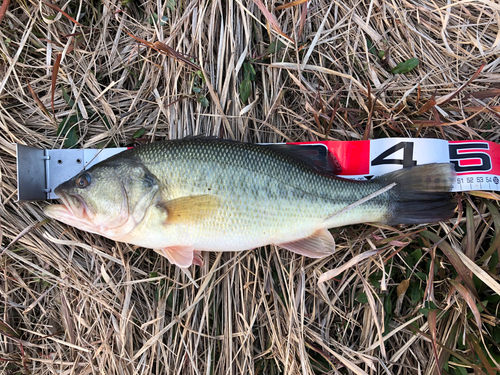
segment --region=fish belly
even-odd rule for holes
[[[152,207],[141,224],[123,241],[150,248],[159,248],[177,246],[192,246],[199,251],[235,251],[246,250],[270,244],[280,244],[294,241],[311,236],[316,230],[366,221],[380,220],[384,212],[383,207],[376,205],[353,209],[328,220],[329,217],[355,201],[348,199],[329,199],[289,187],[278,187],[278,183],[269,178],[263,184],[256,181],[258,176],[254,176],[253,183],[238,187],[231,176],[219,176],[217,184],[204,182],[212,187],[201,188],[192,182],[177,190],[171,189],[171,200],[184,196],[195,196],[209,193],[220,198],[220,206],[211,214],[199,221],[173,224],[168,224],[168,215],[156,206]],[[195,181],[202,181],[201,177]]]

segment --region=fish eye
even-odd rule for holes
[[[79,177],[76,181],[76,186],[79,188],[85,188],[90,184],[91,180],[91,178],[89,174],[87,173],[85,173]]]

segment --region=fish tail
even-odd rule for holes
[[[389,203],[389,208],[387,213],[383,222],[387,224],[418,224],[434,222],[446,220],[453,216],[456,205],[450,193],[452,188],[453,181],[456,176],[453,165],[449,163],[434,163],[407,168],[384,175],[376,179],[385,186],[395,182],[396,184],[392,189],[388,191]]]

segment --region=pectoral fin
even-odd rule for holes
[[[214,213],[220,204],[220,200],[217,196],[205,194],[207,195],[201,195],[187,196],[167,201],[158,205],[164,209],[165,209],[168,215],[166,222],[166,224],[192,224],[204,219]]]
[[[195,258],[195,253],[193,246],[171,246],[173,247],[168,247],[157,250],[154,250],[161,255],[166,257],[171,263],[176,265],[182,268],[186,268],[190,266],[194,263],[197,264],[199,263],[199,259]],[[199,253],[198,252],[196,255],[197,257]]]
[[[335,242],[333,237],[327,229],[320,229],[308,237],[291,242],[278,244],[277,245],[298,254],[313,258],[321,258],[333,254],[335,250]]]

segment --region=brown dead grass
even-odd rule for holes
[[[399,313],[386,317],[396,299],[396,288],[405,277],[406,259],[411,252],[432,247],[414,227],[354,226],[335,230],[338,252],[325,260],[306,259],[273,247],[233,254],[204,254],[205,266],[192,269],[198,289],[182,272],[154,252],[114,242],[52,222],[30,231],[5,251],[6,246],[26,228],[44,219],[41,209],[45,202],[16,203],[15,143],[51,148],[63,147],[64,138],[55,134],[61,120],[77,114],[77,147],[87,148],[133,144],[133,134],[144,127],[147,142],[202,133],[252,142],[308,141],[323,138],[345,140],[401,136],[448,138],[499,140],[500,8],[497,2],[484,0],[461,2],[416,0],[327,2],[316,0],[275,11],[283,2],[262,2],[275,20],[269,24],[255,1],[94,1],[49,3],[37,0],[11,2],[0,24],[0,179],[1,187],[0,330],[0,373],[13,374],[288,374],[338,373],[437,374],[436,361],[451,367],[463,358],[476,358],[481,367],[479,332],[465,299],[446,281],[456,276],[448,259],[433,248],[420,262],[427,265],[435,257],[437,270],[428,294],[415,305],[403,295]],[[500,237],[499,215],[482,198],[461,201],[470,210],[446,241],[463,250],[476,261],[487,251],[493,236]],[[344,272],[339,280],[318,285],[318,276],[369,249],[382,249],[379,253]],[[245,77],[244,64],[252,59],[256,74],[248,104],[240,101],[240,84]],[[488,305],[489,311],[480,313],[487,343],[497,323],[496,305]],[[415,56],[422,62],[411,73],[395,75],[390,72],[397,64]],[[427,229],[443,238],[453,227],[454,222],[432,225]],[[427,317],[418,310],[433,299],[440,309]],[[180,56],[201,66],[206,82],[189,66],[180,62]],[[152,43],[163,42],[170,50],[153,49],[130,36]],[[446,101],[484,65],[480,74],[456,96]],[[267,53],[270,44],[280,40],[284,46],[276,53]],[[367,293],[368,303],[358,303],[360,293]],[[428,284],[413,277],[423,290]],[[159,15],[160,22],[149,22],[154,14]],[[495,294],[488,287],[481,296]],[[490,273],[498,280],[495,264]],[[59,69],[53,75],[53,68],[60,59]],[[63,88],[72,100],[64,100]],[[369,38],[375,53],[367,48]],[[481,373],[491,372],[485,364]],[[397,242],[383,241],[394,236]],[[209,107],[201,106],[206,97]]]

